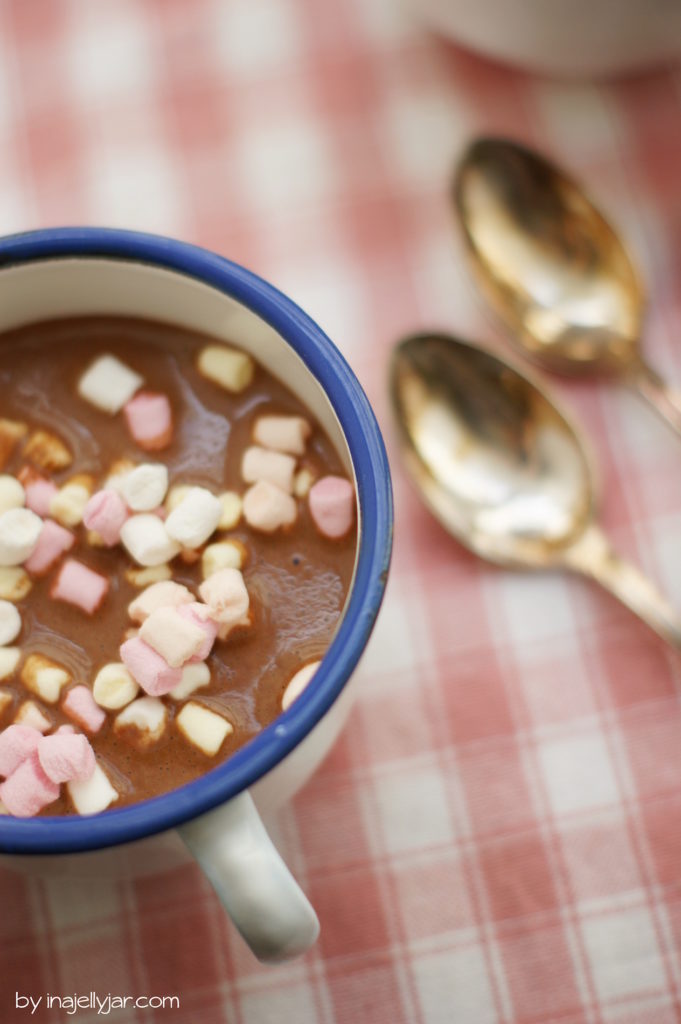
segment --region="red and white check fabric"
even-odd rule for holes
[[[385,430],[393,466],[397,523],[393,571],[384,610],[361,671],[361,697],[342,738],[312,784],[271,824],[276,840],[319,911],[323,931],[316,950],[288,967],[264,968],[246,951],[196,868],[140,882],[79,884],[19,879],[0,868],[0,1020],[24,1020],[14,994],[180,995],[181,1009],[112,1011],[111,1020],[225,1024],[647,1024],[681,1021],[681,661],[624,609],[586,582],[563,575],[511,574],[482,564],[452,541],[423,509],[405,479],[392,439],[386,399],[386,367],[392,344],[407,331],[437,326],[504,347],[504,338],[471,287],[446,195],[454,159],[472,134],[494,130],[543,148],[581,177],[629,239],[650,289],[645,351],[667,377],[681,382],[681,74],[670,70],[603,87],[542,81],[488,64],[431,36],[393,0],[171,0],[31,3],[9,0],[0,6],[0,231],[73,223],[119,225],[176,235],[240,260],[292,295],[330,333],[361,378]],[[657,579],[681,609],[681,442],[617,383],[558,382],[553,385],[590,434],[602,477],[602,521],[619,549]],[[100,1021],[94,1011],[47,1010],[43,997],[35,1022]]]

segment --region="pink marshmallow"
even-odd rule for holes
[[[24,564],[24,568],[34,576],[46,575],[63,554],[72,548],[76,540],[75,534],[54,521],[46,519],[36,547]]]
[[[203,661],[209,656],[218,632],[218,625],[210,616],[210,611],[206,604],[198,602],[179,606],[176,610],[181,617],[202,629],[205,635],[205,639],[195,655],[189,659],[190,664]]]
[[[58,798],[60,790],[58,785],[46,775],[39,761],[37,750],[34,750],[0,786],[0,798],[11,815],[19,817],[31,817],[36,815],[46,806]]]
[[[310,512],[315,526],[322,535],[332,539],[340,539],[348,533],[354,521],[355,503],[354,487],[347,479],[336,476],[326,476],[314,484],[309,491],[308,499]]]
[[[169,692],[182,680],[182,668],[171,668],[162,656],[155,651],[151,646],[138,637],[133,637],[122,644],[120,648],[121,659],[134,679],[149,696],[161,696]]]
[[[53,599],[72,604],[91,615],[98,610],[105,598],[109,587],[109,580],[77,560],[69,559],[63,565],[57,578],[51,587],[50,595]]]
[[[37,747],[42,737],[41,732],[30,726],[19,724],[14,724],[9,726],[0,733],[0,776],[10,776],[16,769]]]
[[[57,486],[51,481],[37,475],[28,480],[24,485],[26,507],[41,517],[45,518],[49,515],[51,499],[59,492]]]
[[[91,496],[85,508],[83,515],[83,522],[87,529],[95,531],[102,539],[107,546],[111,547],[118,543],[122,526],[128,517],[128,510],[125,503],[119,493],[114,490],[100,490]]]
[[[94,734],[100,730],[106,719],[106,714],[95,701],[89,688],[84,685],[77,685],[68,691],[62,703],[62,707],[65,713],[87,731]]]
[[[171,443],[173,433],[172,412],[169,400],[164,394],[142,391],[125,404],[123,410],[129,431],[139,447],[145,450],[158,450],[166,447]]]
[[[81,733],[58,733],[42,737],[37,749],[39,762],[46,775],[57,784],[74,780],[85,781],[93,775],[96,763],[94,751],[87,737]]]

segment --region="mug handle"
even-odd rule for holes
[[[179,827],[178,832],[206,875],[239,932],[256,957],[263,962],[277,963],[299,956],[314,944],[319,934],[319,922],[314,910],[275,848],[264,826],[250,794],[245,790],[225,804]]]

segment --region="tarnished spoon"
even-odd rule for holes
[[[514,342],[528,355],[549,369],[568,373],[604,370],[621,374],[677,432],[681,433],[681,392],[672,389],[641,357],[640,340],[645,301],[641,280],[619,236],[574,180],[534,151],[506,139],[480,138],[468,146],[458,166],[453,186],[455,203],[479,286],[510,329]]]
[[[592,470],[582,441],[572,425],[539,387],[493,353],[446,335],[422,333],[403,340],[394,350],[390,370],[390,396],[406,468],[429,508],[451,534],[479,556],[505,566],[528,568],[566,567],[591,577],[612,593],[674,647],[681,648],[681,621],[668,603],[639,570],[619,559],[595,521],[595,502]]]

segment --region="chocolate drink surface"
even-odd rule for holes
[[[88,317],[43,322],[0,335],[0,506],[10,477],[24,483],[27,507],[34,492],[40,520],[70,545],[45,568],[35,553],[24,559],[2,557],[3,517],[0,513],[0,598],[20,612],[21,630],[4,648],[19,653],[14,667],[0,645],[0,778],[18,772],[4,802],[9,807],[20,771],[29,777],[29,758],[3,768],[2,732],[20,721],[45,737],[83,732],[93,748],[98,765],[116,794],[107,801],[77,804],[67,783],[34,813],[53,815],[117,808],[167,792],[208,772],[262,730],[282,711],[282,696],[297,671],[321,659],[337,627],[351,581],[356,550],[356,526],[326,535],[316,518],[309,489],[330,480],[346,484],[347,474],[332,444],[300,400],[256,362],[234,392],[220,383],[203,357],[209,348],[239,351],[235,346],[163,324],[120,317]],[[161,658],[150,617],[131,619],[129,606],[156,577],[188,588],[187,607],[199,610],[186,630],[190,641],[205,618],[220,619],[203,584],[219,577],[223,548],[212,559],[213,545],[229,543],[248,595],[248,613],[235,624],[213,623],[212,648],[207,655],[180,653],[170,671],[174,679],[190,665],[205,664],[207,683],[177,700],[166,687],[148,688],[144,674],[137,678],[133,655],[143,648],[151,660]],[[126,507],[122,538],[132,537],[136,518],[145,554],[135,557],[137,540],[102,543],[65,498],[65,484],[83,488],[91,511],[105,490],[130,499],[129,473],[139,466],[167,467],[168,480],[157,509]],[[171,530],[176,508],[189,499],[181,487],[217,496],[229,493],[229,527],[218,526],[198,542],[177,541],[167,560],[147,559],[146,527]],[[103,666],[124,663],[136,686],[133,698],[117,707],[104,706],[101,726],[88,712],[94,682]],[[287,484],[266,482],[279,424],[302,420],[311,428],[299,454],[283,454],[284,468],[295,466]],[[115,392],[117,368],[105,363],[103,397],[83,379],[104,355],[138,376],[125,409],[105,409],[109,387]],[[128,407],[143,406],[150,394],[166,397],[172,412],[172,429],[152,440],[136,427]],[[240,500],[251,490],[268,501],[273,487],[295,521],[273,526],[239,514]],[[215,713],[204,722],[199,711],[199,735],[226,721],[229,730],[210,755],[194,739],[196,707]],[[90,611],[79,605],[82,568],[86,566],[85,590],[97,578],[103,589]],[[48,745],[31,755],[33,785],[43,766],[52,780]],[[147,701],[141,719],[132,715],[127,726],[116,719],[136,701]],[[271,450],[253,437],[264,421],[275,428]],[[61,677],[40,676],[41,658],[63,670]],[[178,724],[178,716],[191,703],[194,717],[186,729]],[[166,646],[176,637],[164,636],[160,645],[167,669],[172,659]],[[120,651],[127,640],[137,646],[128,660]],[[248,449],[255,469],[245,469]]]

